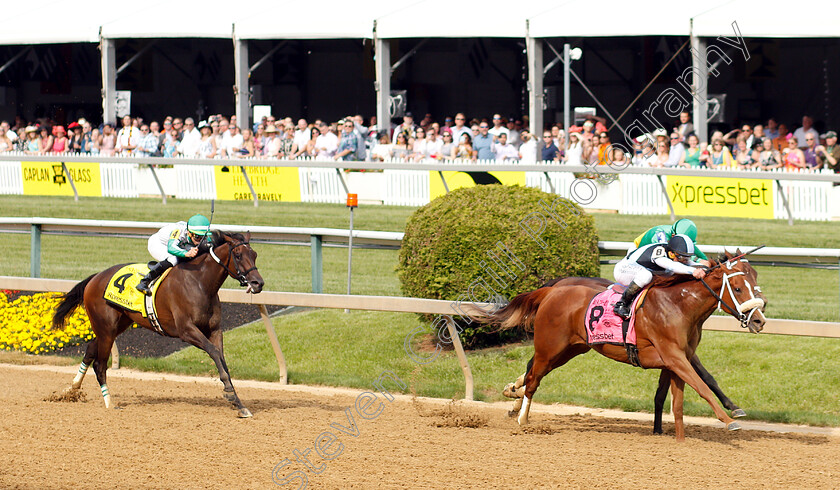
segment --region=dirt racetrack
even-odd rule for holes
[[[44,401],[70,384],[75,368],[0,365],[0,488],[273,488],[272,471],[286,457],[291,463],[274,474],[278,481],[298,470],[305,474],[310,488],[658,488],[840,488],[840,436],[817,434],[788,434],[751,430],[729,433],[719,426],[687,425],[687,442],[675,443],[672,424],[666,424],[666,436],[653,436],[649,421],[532,412],[530,427],[522,430],[497,406],[455,406],[403,397],[385,403],[376,419],[364,420],[353,407],[359,390],[260,389],[256,383],[238,382],[238,393],[255,417],[240,420],[221,395],[221,383],[163,381],[160,375],[144,373],[141,380],[115,373],[108,382],[117,410],[106,410],[91,370],[82,387],[87,400],[74,403]],[[327,430],[339,437],[324,453],[342,452],[326,462],[312,448],[316,438]],[[317,475],[296,461],[295,451],[306,455],[321,472]],[[333,427],[341,425],[349,432],[348,407],[359,435],[348,435]],[[301,480],[295,478],[288,487],[297,488]]]

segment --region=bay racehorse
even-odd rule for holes
[[[761,331],[766,320],[763,314],[765,302],[756,281],[757,273],[744,258],[727,253],[709,271],[704,281],[694,280],[692,276],[682,275],[656,279],[642,306],[636,313],[635,325],[639,360],[642,367],[664,370],[670,384],[677,440],[685,440],[682,413],[684,383],[688,384],[709,403],[718,419],[725,423],[731,431],[741,427],[714,402],[711,390],[695,371],[691,361],[701,337],[703,323],[719,306],[736,317],[754,333]],[[481,321],[498,325],[502,330],[517,327],[533,328],[535,353],[523,381],[524,393],[518,419],[519,424],[527,424],[532,399],[543,377],[571,359],[592,349],[613,360],[630,363],[625,347],[610,344],[588,345],[584,319],[585,312],[592,298],[607,288],[603,279],[596,278],[575,278],[575,283],[566,285],[557,284],[517,296],[505,308],[476,318]]]
[[[235,278],[252,293],[260,293],[264,284],[255,264],[257,253],[249,246],[250,233],[242,234],[213,231],[211,237],[212,247],[203,242],[198,249],[209,253],[201,253],[188,262],[180,263],[170,271],[158,288],[155,298],[157,317],[165,335],[179,338],[205,351],[214,361],[224,386],[224,397],[238,409],[240,417],[250,417],[251,413],[241,402],[234,389],[223,352],[223,335],[220,327],[221,309],[218,291],[228,276]],[[96,337],[88,344],[78,373],[72,383],[71,389],[79,389],[88,367],[92,364],[103,395],[106,408],[111,406],[110,394],[106,384],[107,361],[115,338],[133,324],[154,330],[148,318],[106,301],[102,295],[115,272],[121,268],[124,263],[93,275],[80,282],[64,295],[54,314],[53,328],[62,328],[66,316],[83,303]]]

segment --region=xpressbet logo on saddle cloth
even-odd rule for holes
[[[613,312],[613,307],[621,296],[621,292],[614,291],[615,285],[593,297],[587,309],[584,322],[587,335],[587,344],[591,345],[608,343],[617,345],[636,344],[635,321],[635,313],[629,320],[629,327],[625,338],[622,328],[623,319]],[[638,308],[649,289],[646,288],[635,300],[631,308],[633,312]]]

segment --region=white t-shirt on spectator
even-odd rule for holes
[[[517,150],[513,146],[508,143],[504,145],[497,143],[493,143],[491,148],[495,156],[496,161],[498,162],[514,160],[519,160],[519,154]]]
[[[537,159],[537,144],[535,139],[531,138],[528,142],[522,143],[519,148],[519,151],[521,155],[521,161],[524,163],[536,163]]]
[[[201,133],[195,128],[191,131],[185,131],[179,146],[179,153],[187,157],[195,157],[198,152],[199,146],[201,142]]]
[[[295,129],[294,139],[294,143],[297,145],[298,149],[304,148],[311,139],[311,132],[308,126],[305,130]]]
[[[331,158],[335,156],[338,146],[338,137],[330,131],[328,131],[324,134],[320,134],[316,139],[315,148],[317,158]]]
[[[510,132],[506,127],[502,126],[498,128],[493,127],[488,130],[489,135],[490,134],[496,138],[501,134],[506,134],[508,137],[508,141],[510,144]]]

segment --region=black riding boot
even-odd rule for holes
[[[136,287],[136,289],[148,296],[152,294],[150,287],[150,283],[155,279],[161,276],[166,269],[172,267],[172,264],[167,260],[159,262],[150,267],[149,273],[143,277]]]
[[[623,318],[629,318],[631,314],[631,307],[634,299],[643,288],[632,282],[624,291],[621,298],[614,306],[614,313]]]

